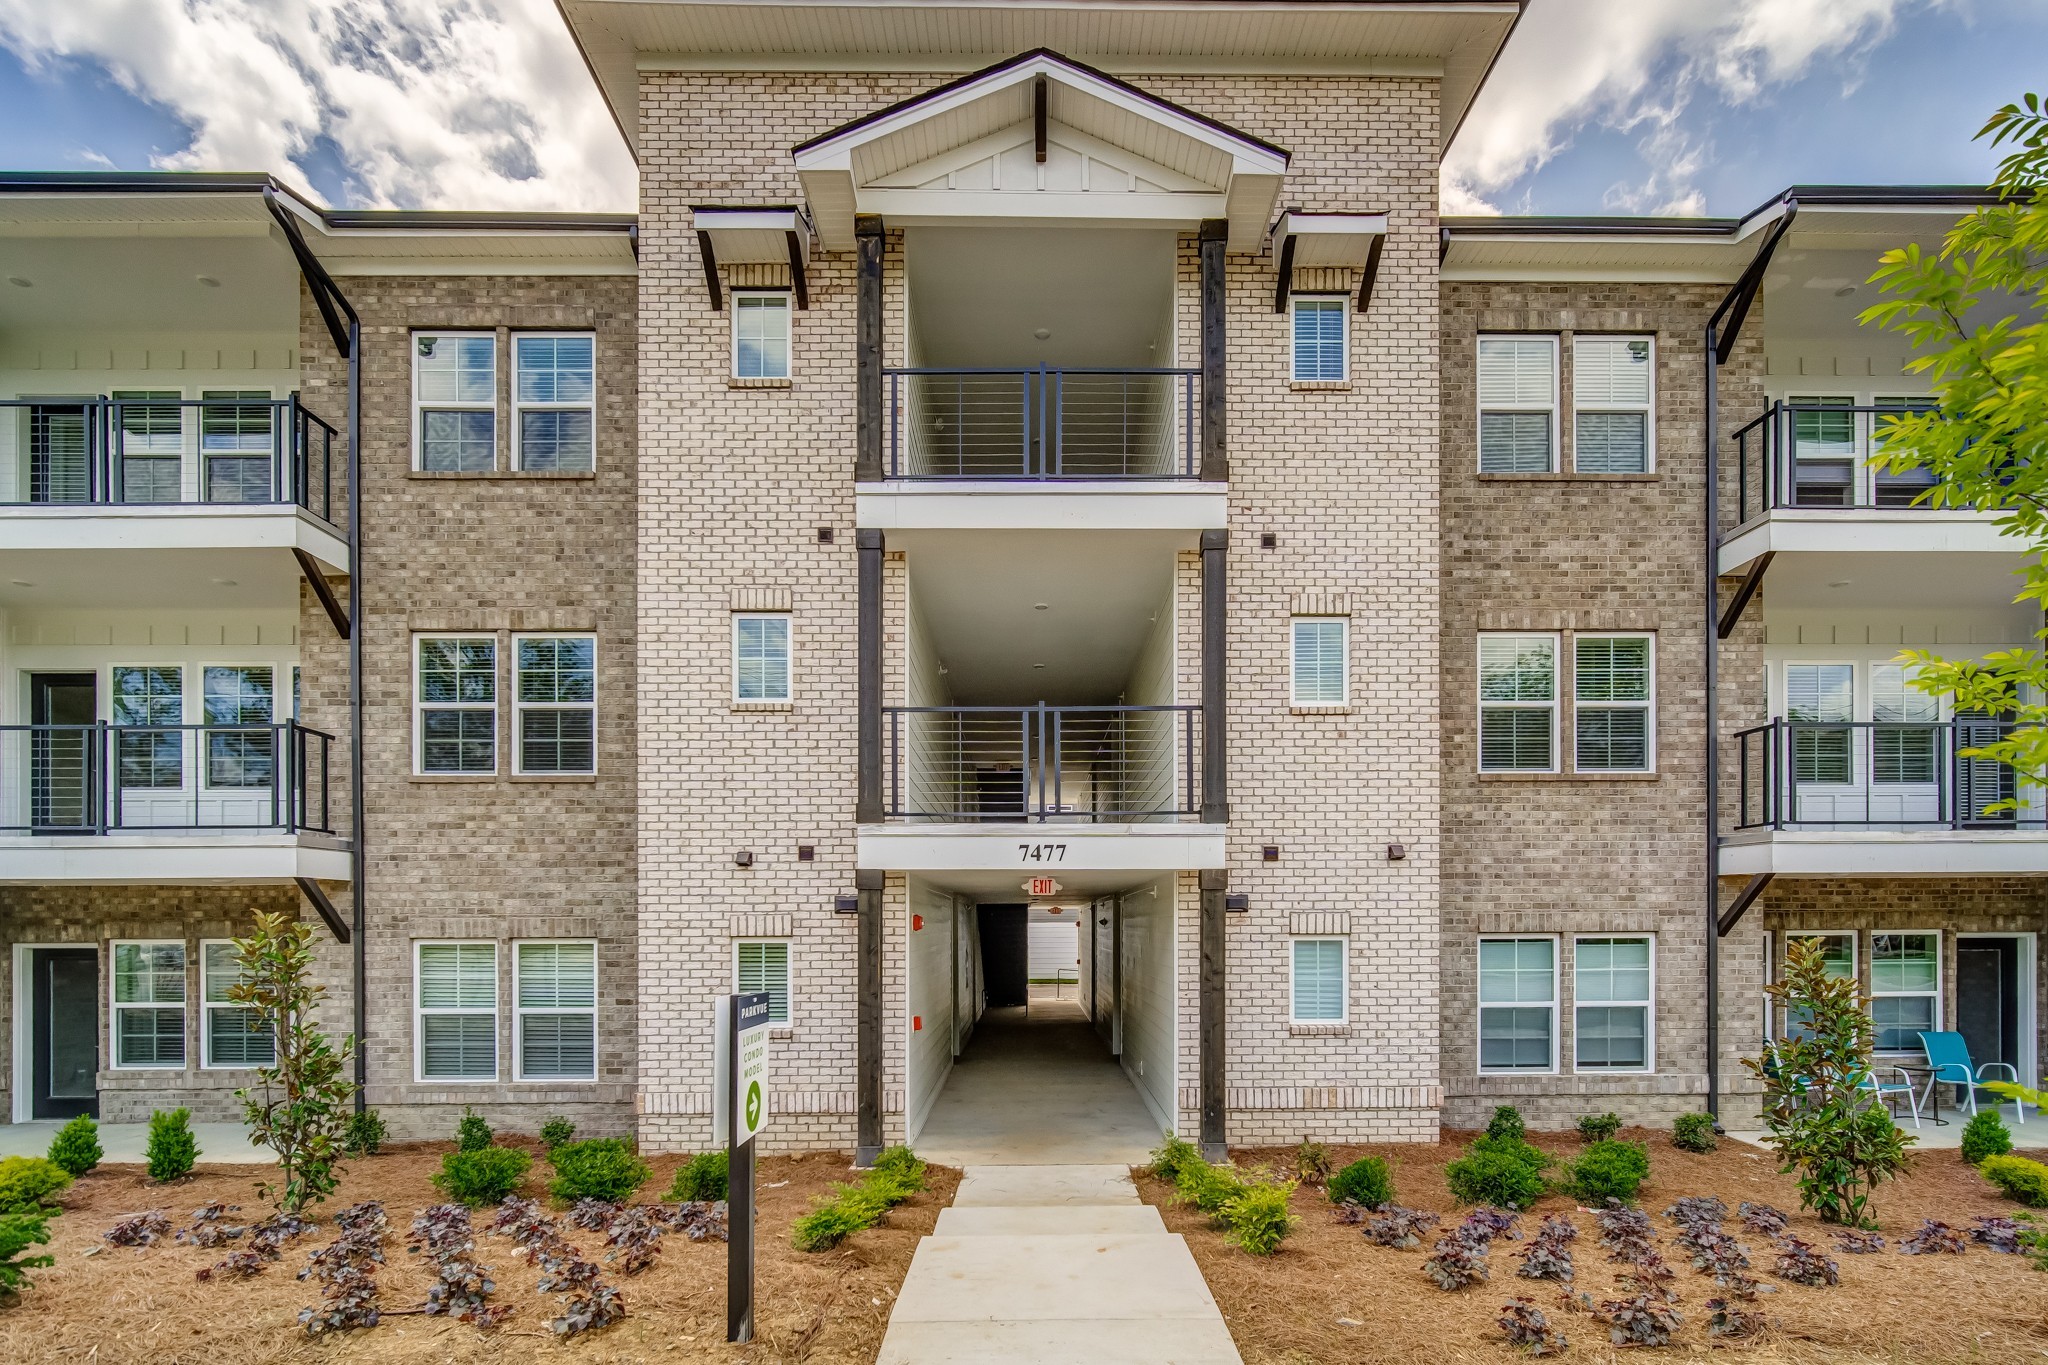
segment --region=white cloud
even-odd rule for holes
[[[190,146],[157,160],[164,169],[267,170],[304,182],[308,167],[332,163],[336,151],[351,180],[350,200],[367,205],[434,208],[597,210],[631,209],[635,192],[634,166],[551,0],[0,0],[0,41],[30,65],[70,57],[103,65],[123,88],[167,108],[195,130]]]
[[[1861,59],[1893,33],[1898,17],[1910,8],[1951,4],[1958,0],[1532,0],[1442,168],[1442,208],[1446,214],[1507,211],[1500,195],[1564,151],[1580,130],[1595,126],[1640,134],[1637,146],[1646,167],[1640,178],[1611,185],[1603,202],[1620,212],[1699,213],[1705,195],[1694,182],[1714,154],[1711,139],[1683,128],[1688,110],[1702,94],[1732,104],[1754,103],[1824,59],[1843,71],[1846,90],[1860,79]]]

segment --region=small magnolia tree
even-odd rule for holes
[[[1782,981],[1766,988],[1773,1001],[1803,1018],[1797,1036],[1781,1040],[1774,1057],[1743,1060],[1764,1084],[1766,1141],[1782,1159],[1781,1173],[1796,1175],[1803,1207],[1813,1208],[1824,1222],[1868,1227],[1875,1219],[1869,1191],[1905,1170],[1909,1138],[1859,1082],[1870,1073],[1874,1034],[1866,1003],[1854,980],[1829,975],[1822,941],[1806,937],[1789,942]]]
[[[344,1074],[357,1042],[349,1036],[337,1048],[317,1026],[312,1016],[326,989],[311,980],[313,928],[286,915],[257,912],[255,933],[234,942],[240,958],[241,977],[227,992],[227,1001],[252,1011],[270,1030],[275,1041],[274,1065],[258,1069],[258,1086],[238,1091],[253,1140],[276,1151],[281,1179],[260,1183],[259,1193],[283,1212],[294,1213],[334,1191],[355,1085]]]

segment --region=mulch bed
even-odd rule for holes
[[[1796,1187],[1770,1154],[1725,1139],[1712,1154],[1689,1154],[1671,1147],[1668,1133],[1636,1130],[1621,1136],[1648,1143],[1652,1173],[1638,1200],[1657,1228],[1660,1248],[1679,1271],[1681,1328],[1670,1347],[1648,1353],[1652,1358],[1746,1360],[1764,1365],[2039,1360],[2048,1355],[2048,1278],[2019,1256],[1994,1253],[1972,1242],[1964,1255],[1901,1255],[1896,1244],[1932,1217],[1965,1232],[1976,1216],[2020,1213],[1950,1150],[1915,1154],[1909,1175],[1876,1191],[1877,1219],[1889,1245],[1881,1254],[1849,1255],[1837,1249],[1830,1227],[1799,1211]],[[1605,1323],[1560,1308],[1560,1284],[1517,1277],[1521,1249],[1545,1213],[1566,1213],[1579,1226],[1573,1287],[1598,1301],[1619,1296],[1593,1217],[1565,1196],[1547,1196],[1522,1218],[1523,1241],[1494,1243],[1488,1281],[1456,1292],[1441,1291],[1422,1269],[1437,1233],[1410,1251],[1381,1248],[1335,1218],[1321,1190],[1298,1189],[1292,1204],[1303,1224],[1270,1258],[1254,1258],[1226,1243],[1204,1214],[1171,1205],[1172,1187],[1140,1171],[1139,1190],[1188,1241],[1247,1365],[1300,1365],[1345,1362],[1502,1362],[1524,1358],[1507,1345],[1495,1319],[1510,1298],[1530,1298],[1569,1339],[1568,1360],[1644,1359],[1644,1348],[1612,1348]],[[1721,1197],[1731,1210],[1726,1230],[1748,1248],[1754,1276],[1777,1289],[1755,1303],[1773,1322],[1760,1338],[1709,1342],[1705,1301],[1723,1292],[1670,1243],[1677,1229],[1661,1212],[1681,1196]],[[1461,1218],[1441,1173],[1475,1134],[1447,1132],[1439,1145],[1333,1147],[1334,1167],[1370,1154],[1389,1161],[1397,1203],[1443,1213],[1445,1231]],[[1789,1230],[1839,1262],[1840,1285],[1809,1289],[1772,1276],[1773,1247],[1741,1226],[1734,1213],[1742,1200],[1771,1204],[1791,1215]],[[1291,1150],[1234,1151],[1240,1167],[1291,1168]],[[1577,1153],[1575,1134],[1529,1134],[1531,1140],[1560,1158]]]
[[[857,1234],[832,1251],[806,1255],[789,1245],[790,1226],[833,1183],[853,1179],[847,1153],[764,1158],[759,1161],[757,1339],[748,1348],[725,1344],[725,1243],[667,1236],[653,1267],[634,1277],[606,1274],[627,1301],[626,1319],[564,1343],[546,1327],[562,1300],[535,1288],[541,1273],[503,1236],[481,1231],[475,1258],[493,1270],[497,1301],[517,1305],[512,1317],[490,1333],[442,1317],[389,1316],[374,1328],[308,1340],[296,1321],[300,1308],[319,1302],[315,1284],[294,1278],[309,1252],[332,1241],[331,1213],[357,1201],[382,1200],[393,1228],[377,1278],[382,1308],[415,1308],[434,1279],[423,1258],[407,1254],[404,1238],[415,1211],[443,1200],[428,1182],[451,1144],[403,1144],[378,1156],[351,1162],[338,1194],[309,1215],[322,1226],[286,1246],[284,1258],[255,1279],[199,1282],[194,1275],[234,1246],[209,1251],[165,1242],[140,1251],[110,1247],[85,1257],[117,1218],[158,1208],[179,1228],[209,1200],[242,1204],[246,1219],[263,1216],[253,1187],[267,1167],[202,1165],[192,1177],[165,1187],[151,1183],[140,1166],[102,1166],[59,1196],[66,1211],[51,1222],[56,1266],[33,1273],[33,1288],[0,1314],[0,1362],[89,1361],[97,1365],[227,1365],[231,1362],[678,1361],[831,1363],[873,1361],[916,1245],[954,1195],[959,1172],[930,1166],[927,1190],[893,1210],[885,1225]],[[649,1157],[655,1172],[639,1199],[650,1203],[669,1187],[681,1157]],[[565,1229],[589,1259],[601,1262],[604,1234]],[[545,1164],[537,1158],[524,1193],[544,1198]]]

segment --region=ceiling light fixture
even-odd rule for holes
[[[1830,588],[1842,588],[1850,585],[1851,580],[1844,579],[1842,580],[1832,580],[1827,583]]]
[[[1834,290],[1834,297],[1847,297],[1856,293],[1856,286],[1852,285],[1846,285]]]
[[[1041,327],[1034,330],[1033,334],[1035,338],[1041,341],[1047,340],[1051,336],[1051,332],[1049,328]]]
[[[1047,668],[1046,664],[1042,662],[1032,664],[1033,669],[1041,670]]]
[[[214,288],[219,288],[221,283],[219,279],[206,275],[200,275],[195,277],[198,283],[205,287]]]
[[[14,586],[26,588],[35,586],[33,582],[28,580],[14,579],[10,580]]]
[[[33,286],[33,282],[28,278],[16,275],[8,277],[8,283],[14,286],[22,288],[29,288]]]
[[[228,587],[238,586],[238,580],[230,578],[215,578],[212,580],[216,585]]]
[[[1049,609],[1049,604],[1044,602],[1034,603],[1034,609],[1040,611],[1044,611]]]

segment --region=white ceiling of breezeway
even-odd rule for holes
[[[1154,368],[1173,366],[1171,331],[1176,255],[1175,233],[1155,230],[970,227],[907,229],[904,239],[910,325],[922,365],[980,367],[1085,366]]]

